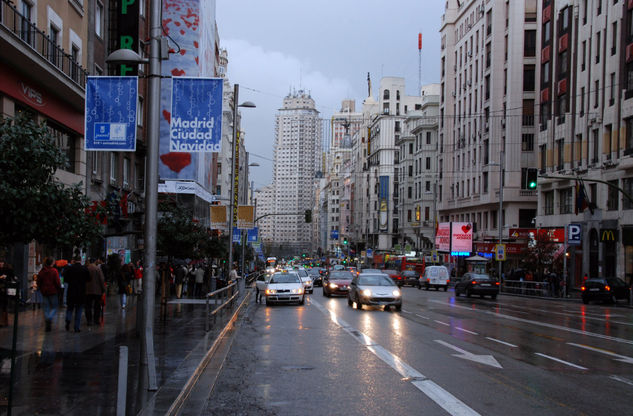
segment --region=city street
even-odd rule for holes
[[[386,311],[365,306],[362,311],[349,307],[345,298],[325,298],[318,287],[303,306],[268,306],[252,302],[240,324],[226,361],[207,404],[206,414],[344,414],[357,415],[377,414],[474,415],[579,415],[630,414],[633,391],[633,310],[623,305],[583,304],[577,300],[549,300],[500,295],[496,301],[477,298],[455,297],[453,292],[426,291],[404,287],[403,312]]]

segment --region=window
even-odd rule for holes
[[[523,99],[522,122],[522,126],[534,126],[534,99]]]
[[[534,134],[530,134],[526,133],[522,135],[522,151],[533,151],[534,149]]]
[[[425,184],[425,192],[430,192],[431,190],[431,183],[430,181],[426,181]]]
[[[549,61],[542,64],[542,86],[546,86],[549,84],[550,80],[550,63]]]
[[[587,45],[586,41],[584,41],[582,42],[581,67],[581,71],[584,71],[586,66],[586,61]]]
[[[536,57],[536,30],[526,30],[524,33],[524,57]]]
[[[547,160],[546,155],[547,157],[547,148],[546,144],[544,144],[539,147],[540,149],[540,168],[542,172],[545,172]]]
[[[599,142],[599,129],[595,129],[592,131],[593,147],[592,163],[597,163],[599,155],[598,156]]]
[[[101,179],[101,158],[102,152],[98,152],[94,151],[89,153],[90,154],[91,172],[93,176],[93,180],[96,179],[98,180]]]
[[[633,154],[633,117],[625,119],[625,149],[624,154],[626,155]]]
[[[426,144],[429,145],[431,144],[431,136],[432,138],[431,132],[427,132],[426,135]]]
[[[142,128],[143,124],[144,106],[144,99],[139,94],[137,104],[138,107],[137,110],[137,126]]]
[[[488,172],[483,172],[482,181],[483,185],[483,189],[482,192],[484,193],[488,193]]]
[[[609,96],[610,94],[609,102],[609,106],[613,106],[615,99],[615,84],[616,76],[615,72],[610,74],[610,91]]]
[[[601,41],[601,32],[598,31],[595,36],[596,36],[596,51],[595,62],[598,63],[600,62]]]
[[[117,178],[116,180],[117,174],[117,154],[113,152],[113,153],[110,154],[110,183],[112,184],[116,184],[117,182]]]
[[[99,38],[103,38],[103,27],[104,5],[99,2],[97,2],[95,12],[95,33]]]
[[[130,159],[126,157],[126,158],[123,159],[123,182],[122,184],[124,188],[129,188],[130,186]]]
[[[618,27],[617,21],[612,23],[612,36],[611,55],[615,55],[617,46],[617,25]]]
[[[543,210],[544,210],[543,214],[546,215],[553,215],[554,213],[554,191],[543,192],[544,201]]]
[[[599,104],[599,89],[600,81],[598,80],[595,81],[594,101],[594,108],[597,108]]]
[[[59,42],[59,34],[60,30],[55,26],[51,24],[49,30],[50,45],[49,56],[49,61],[55,65],[57,65],[57,46]]]
[[[602,0],[597,0],[597,15],[601,15],[602,11]]]
[[[408,167],[408,176],[411,177],[413,176],[413,167],[414,166],[410,165]]]
[[[65,156],[67,160],[68,164],[63,170],[73,173],[78,173],[76,170],[76,164],[77,160],[76,156],[77,136],[60,126],[50,121],[47,121],[47,127],[49,132],[53,138],[56,145]]]
[[[413,154],[413,143],[409,143],[409,154]]]
[[[564,139],[560,139],[556,141],[557,153],[557,170],[563,170],[564,166]]]
[[[385,89],[383,93],[383,98],[384,100],[388,100],[390,96],[390,93],[388,89]]]
[[[426,157],[426,169],[429,170],[431,169],[431,159],[430,157]]]
[[[573,202],[573,188],[569,187],[570,188],[561,189],[559,193],[560,203],[560,214],[568,214],[572,213]]]
[[[630,178],[624,178],[622,182],[622,188],[629,196],[633,196],[633,177],[628,177]],[[623,195],[622,196],[622,209],[626,210],[631,209],[633,209],[633,204],[628,198]]]
[[[28,44],[32,45],[33,37],[31,31],[31,26],[32,12],[33,6],[26,1],[22,1],[22,13],[23,17],[21,23],[21,31],[20,35],[22,40]]]
[[[412,218],[412,212],[411,210],[407,210],[407,222],[411,222]]]
[[[535,65],[524,65],[523,89],[523,91],[534,91],[535,89]]]
[[[612,186],[608,186],[607,191],[607,210],[610,211],[618,210],[619,200],[618,182],[618,180],[608,181]],[[613,186],[617,187],[616,188],[612,187]]]

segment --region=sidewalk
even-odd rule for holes
[[[12,415],[84,415],[89,414],[116,415],[119,346],[126,345],[129,350],[127,401],[127,415],[135,415],[150,402],[156,411],[168,407],[199,363],[199,356],[221,327],[220,323],[208,333],[204,332],[205,318],[205,306],[202,300],[198,303],[168,303],[166,321],[160,321],[160,303],[157,298],[155,316],[154,336],[157,382],[162,394],[159,399],[144,387],[139,388],[139,380],[146,385],[146,376],[140,377],[140,340],[136,332],[136,307],[141,298],[131,297],[125,310],[120,308],[118,295],[108,296],[103,325],[88,330],[84,315],[80,334],[64,330],[65,308],[59,309],[51,332],[44,332],[43,310],[32,310],[30,306],[19,313],[18,335]],[[0,328],[0,415],[6,414],[10,375],[10,358],[13,333],[13,314],[10,314],[10,326]]]

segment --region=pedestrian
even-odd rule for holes
[[[205,271],[202,265],[198,265],[194,271],[194,297],[201,297],[203,284],[204,281]]]
[[[33,277],[30,288],[30,294],[29,301],[32,305],[33,310],[41,308],[42,296],[39,290],[37,282],[37,274],[34,274]]]
[[[59,295],[62,290],[61,281],[57,269],[53,267],[54,261],[53,257],[46,257],[42,269],[39,271],[37,280],[39,289],[41,293],[44,306],[45,329],[47,332],[51,331],[52,326],[52,322],[56,315],[59,302]]]
[[[94,258],[90,258],[86,266],[89,274],[89,279],[86,285],[86,301],[85,310],[89,330],[92,325],[100,325],[101,317],[101,307],[102,297],[105,292],[105,279],[101,269],[96,263]]]
[[[78,255],[72,259],[72,263],[65,271],[65,276],[66,284],[68,285],[66,318],[65,329],[69,331],[74,311],[74,323],[73,328],[76,333],[80,332],[81,317],[83,312],[84,305],[86,304],[86,285],[90,278],[88,270],[85,266],[81,264],[81,259]]]
[[[237,280],[238,278],[239,280],[239,276],[235,267],[232,267],[230,272],[229,275],[229,283]]]
[[[142,292],[142,285],[143,269],[143,265],[140,259],[136,261],[136,267],[134,271],[134,294],[139,296]]]
[[[130,284],[133,277],[133,270],[130,263],[129,263],[122,266],[118,275],[118,279],[117,283],[118,287],[118,292],[120,296],[121,308],[124,309],[126,308],[127,299],[127,295],[131,293],[131,288]]]
[[[178,266],[177,267],[174,273],[175,275],[175,289],[176,297],[180,299],[182,295],[184,281],[186,277],[187,273],[187,269],[185,265],[183,264],[182,264]]]

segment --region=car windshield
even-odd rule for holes
[[[366,286],[395,286],[392,280],[386,276],[380,275],[368,275],[364,276],[360,275],[358,281],[359,285]]]
[[[306,272],[310,275],[319,275],[319,271],[316,269],[310,269]]]
[[[294,271],[301,277],[307,277],[308,275],[308,274],[305,270],[301,269]]]
[[[399,273],[395,270],[389,269],[385,269],[384,271],[383,269],[383,273],[388,274],[397,274]]]
[[[444,278],[448,278],[448,272],[446,268],[442,267],[429,267],[426,272],[427,276],[434,277]]]
[[[491,280],[489,275],[485,274],[474,274],[474,273],[470,275],[471,280],[472,279],[479,280]]]
[[[299,277],[294,273],[275,273],[271,278],[270,283],[300,283]]]
[[[334,271],[330,273],[329,278],[332,280],[350,280],[354,277],[353,276],[351,272],[343,271]]]

